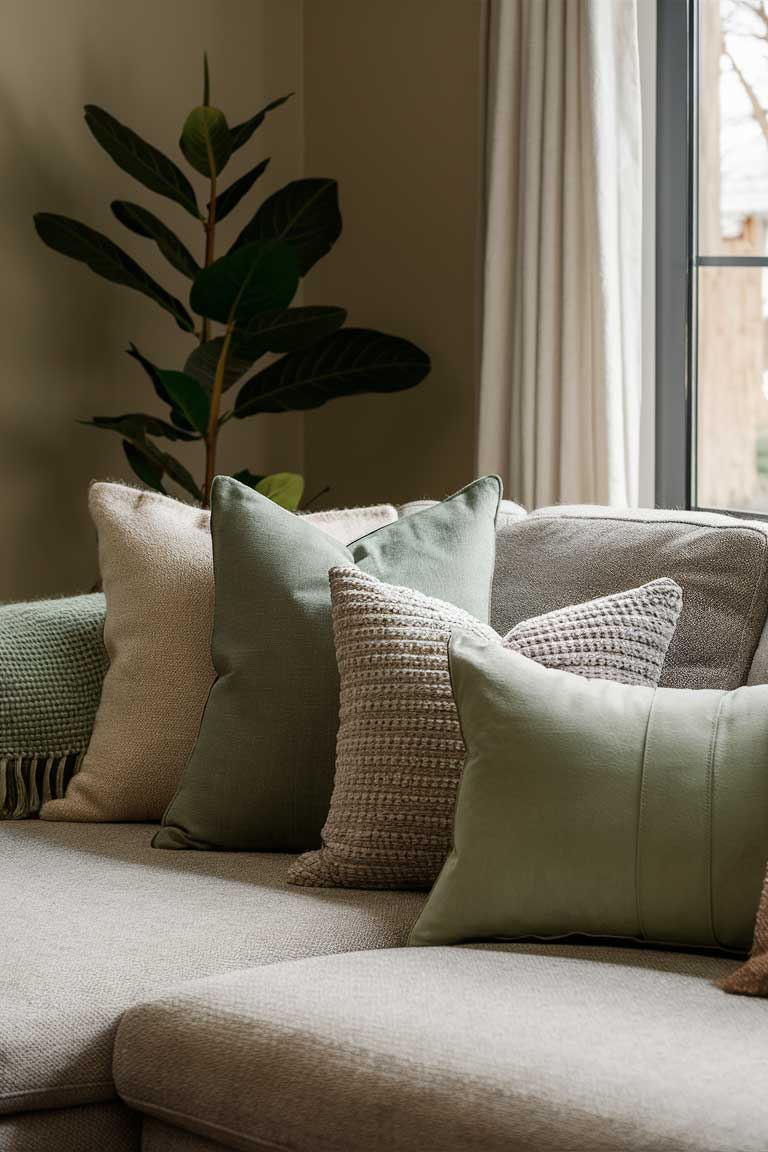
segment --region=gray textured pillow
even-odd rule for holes
[[[454,606],[406,588],[387,585],[354,567],[336,567],[330,573],[334,633],[341,683],[341,705],[334,790],[320,850],[303,854],[290,868],[290,884],[367,888],[429,887],[434,881],[450,848],[456,793],[465,750],[451,690],[446,644],[455,627],[503,644],[548,667],[634,685],[657,686],[682,605],[682,592],[672,580],[662,578],[642,587],[555,612],[521,623],[502,640],[495,631]]]
[[[90,738],[108,660],[103,641],[105,602],[103,594],[92,594],[59,599],[0,606],[0,819],[24,818],[35,814],[45,800],[64,795],[67,784],[79,765]]]

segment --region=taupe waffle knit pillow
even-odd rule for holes
[[[334,790],[320,850],[303,854],[289,869],[290,884],[363,888],[427,888],[434,882],[450,848],[456,792],[464,757],[464,747],[450,684],[447,643],[454,626],[495,640],[548,667],[627,684],[657,686],[682,605],[682,592],[674,580],[658,579],[642,587],[553,612],[519,624],[504,638],[457,608],[405,588],[386,585],[356,568],[338,567],[330,571],[334,634],[341,684],[341,705]]]

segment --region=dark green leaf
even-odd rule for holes
[[[94,105],[86,105],[85,110],[86,123],[97,141],[121,168],[151,190],[178,203],[196,218],[200,218],[194,191],[190,182],[174,162],[104,110]]]
[[[128,354],[140,364],[150,379],[159,398],[171,407],[171,419],[174,425],[185,431],[195,431],[182,412],[175,408],[171,397],[160,380],[159,369],[150,361],[140,353],[136,346],[132,343],[127,350]]]
[[[174,457],[166,453],[162,453],[163,467],[168,476],[198,502],[202,502],[202,491],[187,468]]]
[[[174,441],[194,441],[199,439],[198,435],[177,428],[163,420],[149,414],[131,413],[116,417],[95,417],[90,421],[82,422],[97,428],[113,431],[134,442],[143,441],[147,435],[164,438]]]
[[[210,178],[221,172],[229,160],[232,150],[231,140],[226,118],[221,110],[209,106],[201,105],[194,109],[186,119],[179,143],[182,152],[192,167],[202,175]]]
[[[230,132],[233,152],[242,147],[264,121],[268,113],[282,105],[292,97],[293,92],[269,103],[259,112],[249,119],[231,128]]]
[[[143,237],[153,239],[161,252],[173,267],[192,280],[201,269],[189,251],[179,238],[154,214],[140,206],[130,202],[117,200],[112,202],[111,209],[116,218],[129,230]]]
[[[291,352],[315,342],[340,328],[346,319],[346,312],[343,308],[331,306],[308,306],[281,310],[273,310],[256,314],[248,325],[236,328],[233,344],[234,349],[243,356],[250,357],[251,362],[268,352],[275,353]]]
[[[255,486],[255,490],[285,509],[292,511],[297,508],[302,498],[304,487],[304,480],[301,475],[287,472],[282,472],[269,475],[261,479]]]
[[[335,397],[372,392],[392,392],[414,387],[427,375],[431,364],[428,355],[409,341],[370,330],[349,328],[341,330],[303,350],[285,356],[246,382],[238,395],[233,415],[242,418],[258,413],[303,410],[319,407]]]
[[[291,246],[296,254],[300,276],[304,276],[315,263],[329,251],[341,233],[342,223],[338,202],[338,184],[332,179],[309,178],[291,182],[264,201],[249,224],[242,231],[232,246],[232,251],[256,241],[278,240]]]
[[[150,488],[163,493],[166,491],[162,483],[164,469],[147,446],[135,444],[129,441],[123,440],[123,449],[128,462],[137,477]]]
[[[244,469],[232,474],[232,478],[245,485],[256,490],[257,485],[265,479],[265,476],[252,473],[248,469]]]
[[[134,443],[124,440],[123,447],[126,457],[134,472],[145,484],[157,491],[165,492],[162,481],[166,474],[195,499],[202,502],[202,492],[187,469],[175,457],[161,451],[151,442]]]
[[[226,324],[232,322],[247,324],[257,312],[268,309],[283,308],[289,304],[297,288],[298,276],[293,250],[277,241],[251,244],[231,252],[213,263],[196,277],[191,290],[190,302],[193,310],[201,315]]]
[[[168,293],[120,248],[104,235],[68,217],[47,213],[37,213],[34,218],[35,227],[42,240],[54,250],[86,264],[97,274],[115,283],[129,287],[149,297],[172,315],[179,327],[186,331],[194,331],[194,322],[181,302]]]
[[[266,169],[271,159],[266,158],[234,182],[218,196],[216,204],[216,219],[218,223],[226,218],[253,186]],[[207,208],[210,210],[210,203]]]
[[[171,370],[160,370],[159,375],[163,386],[169,394],[175,407],[181,410],[187,419],[197,431],[204,435],[207,430],[210,406],[208,393],[194,377],[185,373]]]
[[[224,341],[223,337],[217,337],[196,347],[187,359],[184,368],[185,373],[193,377],[209,392],[212,387],[221,351]],[[227,392],[252,366],[256,357],[238,355],[231,345],[227,359],[222,390]]]

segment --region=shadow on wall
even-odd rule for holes
[[[74,537],[85,543],[89,531],[86,504],[87,485],[95,471],[108,470],[114,457],[111,445],[82,444],[90,430],[78,428],[75,419],[88,416],[93,403],[93,378],[118,352],[123,335],[118,294],[102,287],[86,271],[79,274],[41,249],[30,219],[33,206],[54,205],[62,212],[77,215],[83,210],[79,184],[84,168],[68,151],[55,127],[56,108],[24,108],[0,79],[0,185],[9,197],[2,234],[2,257],[8,275],[1,289],[6,326],[3,356],[5,371],[0,390],[0,488],[0,539],[21,544],[4,546],[0,578],[0,598],[20,598],[32,592],[86,591],[96,578],[96,547],[84,548],[73,569],[71,558]],[[61,560],[66,557],[67,576],[61,580]]]

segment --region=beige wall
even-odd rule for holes
[[[49,210],[77,216],[118,238],[121,229],[107,210],[111,198],[134,199],[157,211],[199,250],[200,241],[194,221],[120,172],[98,147],[81,121],[84,102],[99,103],[164,149],[174,152],[183,117],[201,99],[201,64],[204,47],[210,52],[214,98],[237,121],[274,96],[301,87],[301,0],[135,0],[130,4],[93,0],[28,0],[4,4],[0,56],[0,311],[3,332],[0,389],[0,600],[88,588],[96,576],[95,546],[85,507],[87,484],[92,477],[130,477],[118,438],[76,425],[75,418],[142,410],[161,411],[142,375],[123,352],[130,339],[166,367],[176,366],[190,343],[150,301],[97,279],[90,271],[47,250],[32,231],[32,211]],[[223,467],[301,468],[301,419],[288,416],[227,426],[221,459]],[[300,174],[302,154],[300,99],[275,113],[226,174],[235,176],[266,153],[274,158],[261,186],[265,193]],[[152,254],[152,245],[126,233],[125,247],[179,296],[188,283]],[[186,458],[201,473],[201,459],[188,452]]]
[[[443,495],[469,481],[474,475],[475,394],[478,356],[477,283],[481,105],[480,58],[481,0],[306,0],[304,38],[305,158],[307,173],[339,178],[345,230],[335,250],[307,277],[306,300],[348,306],[350,322],[388,330],[421,343],[433,358],[433,373],[420,387],[408,393],[340,400],[305,417],[305,467],[309,492],[331,484],[330,503]]]

